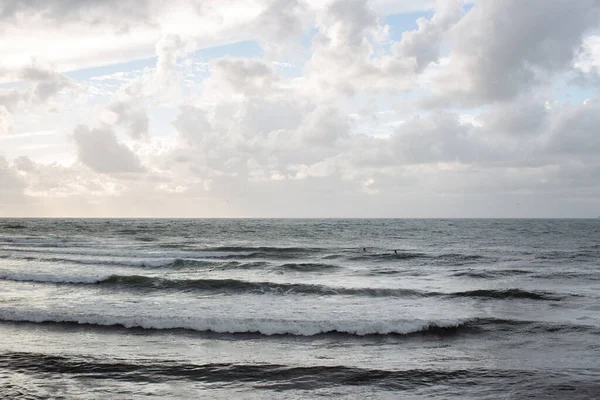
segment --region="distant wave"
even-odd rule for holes
[[[275,269],[305,272],[311,272],[326,271],[340,269],[341,267],[336,265],[321,263],[288,263],[276,266]]]
[[[373,369],[343,366],[311,365],[305,366],[259,363],[248,364],[240,363],[219,363],[201,364],[182,362],[171,360],[144,360],[102,359],[91,356],[84,357],[21,352],[0,353],[0,368],[6,371],[16,370],[44,376],[51,374],[70,375],[86,378],[117,379],[121,382],[130,381],[138,385],[144,382],[158,382],[187,379],[202,382],[238,385],[243,382],[251,383],[255,388],[278,390],[295,389],[313,390],[317,388],[347,385],[356,386],[375,386],[385,389],[405,390],[409,388],[443,384],[454,386],[480,384],[500,381],[506,384],[513,381],[517,384],[525,379],[536,379],[536,373],[526,370],[476,369],[432,369],[428,368],[395,370]]]
[[[119,264],[115,261],[103,261],[102,258],[128,258],[132,260],[121,262],[124,264],[146,266],[155,266],[156,262],[151,260],[145,261],[149,258],[175,259],[182,260],[223,261],[266,260],[272,261],[279,260],[283,262],[289,260],[290,264],[302,259],[306,260],[307,256],[321,256],[321,260],[332,260],[363,261],[372,263],[383,262],[391,263],[395,261],[402,262],[412,262],[424,265],[452,265],[457,266],[485,262],[491,259],[480,255],[458,253],[430,254],[421,252],[385,250],[361,252],[351,249],[310,247],[231,246],[203,247],[174,245],[169,243],[155,245],[164,250],[160,252],[149,252],[148,248],[120,249],[114,249],[109,246],[87,247],[93,245],[88,243],[31,243],[25,246],[15,245],[0,247],[0,252],[10,252],[12,257],[33,260],[58,262],[65,261],[76,263]],[[140,238],[136,239],[151,242],[152,238]],[[99,257],[98,261],[92,260]]]
[[[461,297],[477,297],[501,299],[522,299],[545,300],[557,300],[561,297],[553,293],[542,291],[531,291],[513,288],[511,289],[500,290],[492,289],[485,289],[465,291],[452,293],[452,296]]]
[[[66,327],[78,327],[124,329],[143,329],[148,331],[177,330],[184,330],[207,334],[249,334],[269,336],[278,335],[304,336],[327,335],[372,336],[415,336],[431,335],[440,336],[463,334],[479,334],[487,332],[513,332],[517,331],[531,333],[545,332],[549,333],[562,332],[566,333],[585,332],[593,334],[600,334],[600,329],[593,326],[549,323],[534,321],[507,320],[492,318],[474,318],[435,320],[381,320],[373,321],[357,319],[353,320],[293,320],[255,319],[220,317],[204,317],[150,316],[133,315],[120,316],[89,314],[68,314],[44,310],[17,311],[8,309],[0,309],[0,321],[12,323],[28,323],[60,325]]]
[[[365,252],[359,255],[349,257],[349,260],[356,261],[383,261],[406,260],[421,260],[425,261],[429,264],[440,265],[461,265],[470,264],[487,260],[486,257],[478,255],[457,253],[431,254],[421,252],[401,251],[394,252],[393,249],[385,252],[372,252],[374,253]]]
[[[502,270],[476,270],[458,271],[451,274],[451,276],[458,277],[480,278],[485,279],[517,275],[523,275],[532,273],[532,271],[517,269],[504,269]]]
[[[340,295],[379,297],[463,297],[501,299],[561,300],[561,296],[557,294],[543,291],[530,291],[516,288],[504,289],[487,289],[453,292],[437,292],[398,288],[368,288],[334,287],[315,284],[293,283],[257,282],[234,279],[182,279],[176,280],[150,276],[136,275],[87,276],[83,277],[63,277],[45,274],[5,273],[0,274],[0,279],[19,281],[77,284],[95,284],[107,287],[124,288],[135,290],[154,290],[203,291],[227,294],[237,294],[244,293],[284,295],[289,294],[305,294],[321,296]]]
[[[7,223],[0,225],[0,229],[23,229],[27,229],[27,226],[22,224],[16,223]]]
[[[538,273],[532,275],[533,278],[542,279],[569,279],[588,280],[595,281],[600,280],[600,272],[570,271],[550,271],[552,272]]]
[[[379,261],[408,259],[425,258],[429,258],[428,254],[417,252],[398,252],[397,254],[392,251],[383,253],[380,252],[374,253],[365,252],[360,255],[353,256],[348,259],[356,261],[367,260],[372,260]]]
[[[467,264],[478,263],[488,259],[489,258],[479,255],[470,254],[454,253],[449,253],[436,256],[434,258],[436,264],[451,265],[463,265]]]
[[[115,257],[112,259],[104,255],[95,257],[93,256],[86,258],[68,257],[68,254],[63,256],[38,256],[22,255],[18,253],[16,254],[0,254],[0,258],[35,262],[52,263],[63,263],[81,265],[95,265],[123,267],[160,268],[183,269],[194,269],[198,268],[219,269],[253,269],[266,267],[269,263],[262,261],[256,261],[240,262],[232,260],[206,259],[180,258],[159,258],[153,259],[145,258],[135,259],[137,258]]]
[[[216,247],[206,247],[196,249],[202,252],[211,253],[210,258],[223,259],[253,259],[257,258],[262,259],[294,259],[303,257],[310,254],[315,254],[320,252],[330,250],[325,248],[311,247],[283,247],[261,246],[218,246]]]
[[[600,256],[600,251],[592,246],[588,249],[582,249],[575,251],[557,251],[543,252],[535,255],[535,260],[548,261],[553,261],[557,262],[564,261],[582,261],[580,262],[589,261],[597,261]]]
[[[300,253],[321,251],[326,250],[325,248],[311,247],[284,247],[262,246],[219,246],[215,247],[206,247],[201,249],[202,251],[215,252],[251,252],[274,253]]]

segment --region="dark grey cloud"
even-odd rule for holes
[[[544,103],[541,99],[528,96],[524,96],[511,102],[497,104],[488,111],[479,116],[477,119],[483,125],[482,130],[486,135],[490,135],[514,137],[529,137],[542,134],[545,127],[549,111]]]
[[[548,150],[554,153],[563,154],[567,154],[573,156],[582,156],[589,155],[595,158],[600,159],[600,119],[600,100],[589,100],[584,104],[572,106],[567,105],[558,110],[549,117],[549,125],[546,145]]]
[[[450,33],[451,49],[451,63],[438,81],[438,89],[448,102],[459,102],[472,105],[477,105],[500,100],[509,100],[539,84],[546,81],[556,73],[565,71],[572,66],[574,56],[582,43],[583,35],[600,23],[600,0],[581,0],[576,2],[568,0],[523,1],[519,0],[487,0],[478,2]]]

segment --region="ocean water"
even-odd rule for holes
[[[600,399],[600,220],[228,220],[4,219],[0,221],[0,399],[137,399],[202,398],[287,399],[328,397],[366,399],[428,398],[499,399]]]

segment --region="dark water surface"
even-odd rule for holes
[[[338,398],[600,399],[600,220],[150,220],[0,219],[0,398],[46,399],[183,398],[313,398],[327,396]]]

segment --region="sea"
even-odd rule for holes
[[[0,398],[5,399],[427,399],[600,399],[600,219],[136,219],[0,219]]]

